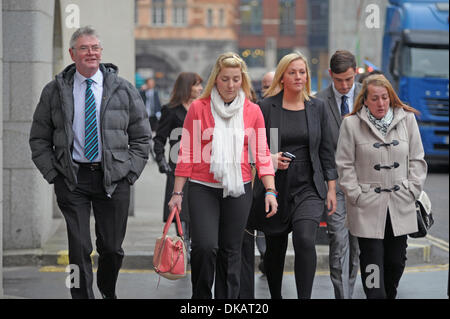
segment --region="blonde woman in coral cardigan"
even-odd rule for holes
[[[258,173],[266,188],[265,204],[268,218],[277,213],[276,191],[274,181],[274,171],[266,139],[263,116],[258,105],[252,103],[249,99],[251,92],[251,84],[245,63],[236,53],[224,53],[218,57],[202,96],[192,103],[185,120],[177,166],[175,172],[175,186],[169,206],[181,208],[183,195],[182,190],[185,183],[189,181],[189,209],[191,224],[191,238],[192,242],[191,263],[192,298],[212,298],[212,286],[215,281],[215,298],[222,299],[238,298],[240,285],[241,249],[244,232],[252,201],[250,156],[254,159]]]

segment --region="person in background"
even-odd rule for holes
[[[402,102],[397,96],[390,83],[383,75],[371,75],[364,80],[362,89],[356,98],[353,111],[344,119],[341,125],[336,154],[336,163],[339,175],[339,184],[345,193],[347,208],[347,223],[350,233],[358,238],[360,253],[360,270],[364,291],[368,299],[395,299],[397,290],[406,262],[407,235],[418,230],[415,203],[423,188],[427,172],[427,165],[424,159],[424,151],[415,115],[418,111]]]
[[[345,197],[343,192],[337,185],[336,190],[337,208],[335,213],[327,217],[327,227],[329,238],[329,258],[330,276],[334,289],[335,299],[351,299],[353,294],[354,286],[356,281],[359,263],[359,251],[357,238],[351,235],[345,225],[346,214]],[[337,50],[330,59],[330,67],[329,72],[332,82],[330,86],[319,92],[316,96],[324,101],[330,115],[329,128],[330,126],[334,150],[336,150],[337,143],[339,135],[339,130],[343,117],[353,110],[353,101],[361,89],[361,83],[355,83],[356,69],[356,61],[355,57],[351,52],[344,50]]]
[[[273,81],[274,75],[275,75],[275,71],[270,71],[265,74],[264,75],[261,81],[261,90],[262,96],[263,98],[265,94],[270,87]]]
[[[375,74],[382,74],[383,76],[383,72],[377,69],[375,69],[369,72],[366,72],[362,74],[360,74],[357,78],[357,79],[359,83],[363,83],[364,80],[369,76]]]
[[[98,255],[97,285],[103,298],[116,299],[116,284],[124,255],[122,245],[126,230],[130,199],[130,187],[138,178],[146,165],[150,149],[151,132],[148,117],[138,91],[132,84],[117,75],[118,69],[114,64],[101,64],[102,50],[99,37],[92,27],[86,26],[76,30],[71,37],[69,53],[74,63],[68,66],[51,81],[43,90],[34,114],[29,139],[33,161],[46,180],[54,186],[58,205],[66,221],[67,227],[70,265],[78,267],[79,273],[79,286],[75,286],[70,289],[72,298],[94,298],[92,263],[91,257],[92,249],[90,226],[91,209],[95,217],[96,247]]]
[[[311,79],[306,58],[299,51],[284,56],[278,64],[272,84],[265,94],[265,99],[260,102],[261,109],[265,119],[266,133],[276,171],[276,187],[279,192],[279,212],[271,218],[263,218],[258,181],[255,181],[255,197],[252,212],[255,216],[256,228],[264,232],[267,246],[264,261],[270,292],[273,299],[282,299],[281,291],[285,257],[288,241],[288,235],[292,230],[292,237],[295,254],[295,276],[298,299],[309,299],[311,295],[317,260],[315,245],[316,235],[322,214],[325,200],[330,214],[334,213],[336,206],[335,184],[337,177],[334,158],[334,152],[326,107],[322,100],[311,97]],[[271,135],[271,130],[278,133]],[[327,191],[325,180],[329,186]]]
[[[156,132],[159,120],[161,116],[161,104],[158,92],[155,87],[155,82],[154,78],[147,78],[145,85],[141,89],[140,93],[146,109],[149,119],[152,132]]]
[[[267,91],[270,86],[272,82],[274,77],[275,71],[269,71],[264,74],[261,80],[261,88],[259,96],[259,98],[261,101],[264,97],[265,92]]]
[[[241,253],[242,242],[252,200],[252,191],[251,187],[252,175],[248,152],[253,153],[258,173],[266,188],[265,207],[269,217],[277,213],[277,205],[274,181],[274,172],[264,131],[264,121],[259,107],[251,102],[251,82],[248,76],[247,66],[239,55],[229,52],[220,55],[214,66],[202,96],[192,103],[186,116],[181,143],[178,163],[176,167],[174,189],[168,206],[182,208],[183,188],[189,178],[189,195],[189,205],[191,232],[192,299],[212,298],[211,288],[215,285],[215,299],[238,299],[240,289]]]
[[[171,193],[173,189],[175,177],[174,173],[178,157],[178,153],[180,145],[183,123],[190,106],[193,101],[199,97],[203,90],[202,79],[198,74],[190,72],[184,72],[179,74],[175,82],[168,104],[162,107],[162,114],[154,139],[154,147],[155,159],[158,165],[159,172],[167,175],[164,204],[163,221],[166,222],[170,213],[168,203],[171,197]],[[187,183],[182,190],[185,195],[182,205],[180,215],[189,261],[190,253],[189,209],[187,193]],[[170,147],[169,156],[169,162],[167,162],[165,152],[165,146],[168,139]]]

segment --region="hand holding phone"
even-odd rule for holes
[[[288,158],[292,161],[296,159],[296,156],[293,154],[289,152],[284,152],[283,151],[282,156]],[[285,162],[287,162],[286,160]]]

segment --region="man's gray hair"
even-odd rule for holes
[[[71,37],[70,42],[70,46],[73,50],[75,48],[75,44],[79,37],[84,36],[92,36],[96,37],[99,41],[100,44],[100,38],[98,34],[95,29],[91,26],[83,26],[85,27],[81,27],[74,32]]]

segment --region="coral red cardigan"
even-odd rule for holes
[[[214,124],[214,119],[211,111],[210,98],[206,98],[193,101],[185,118],[175,175],[205,182],[218,183],[210,171],[210,161]],[[266,138],[266,133],[264,119],[259,106],[245,99],[243,112],[243,116],[245,131],[245,135],[241,163],[242,177],[244,183],[252,180],[252,176],[250,162],[250,158],[255,163],[259,177],[267,175],[274,175],[274,170]],[[252,152],[249,159],[249,148]]]

